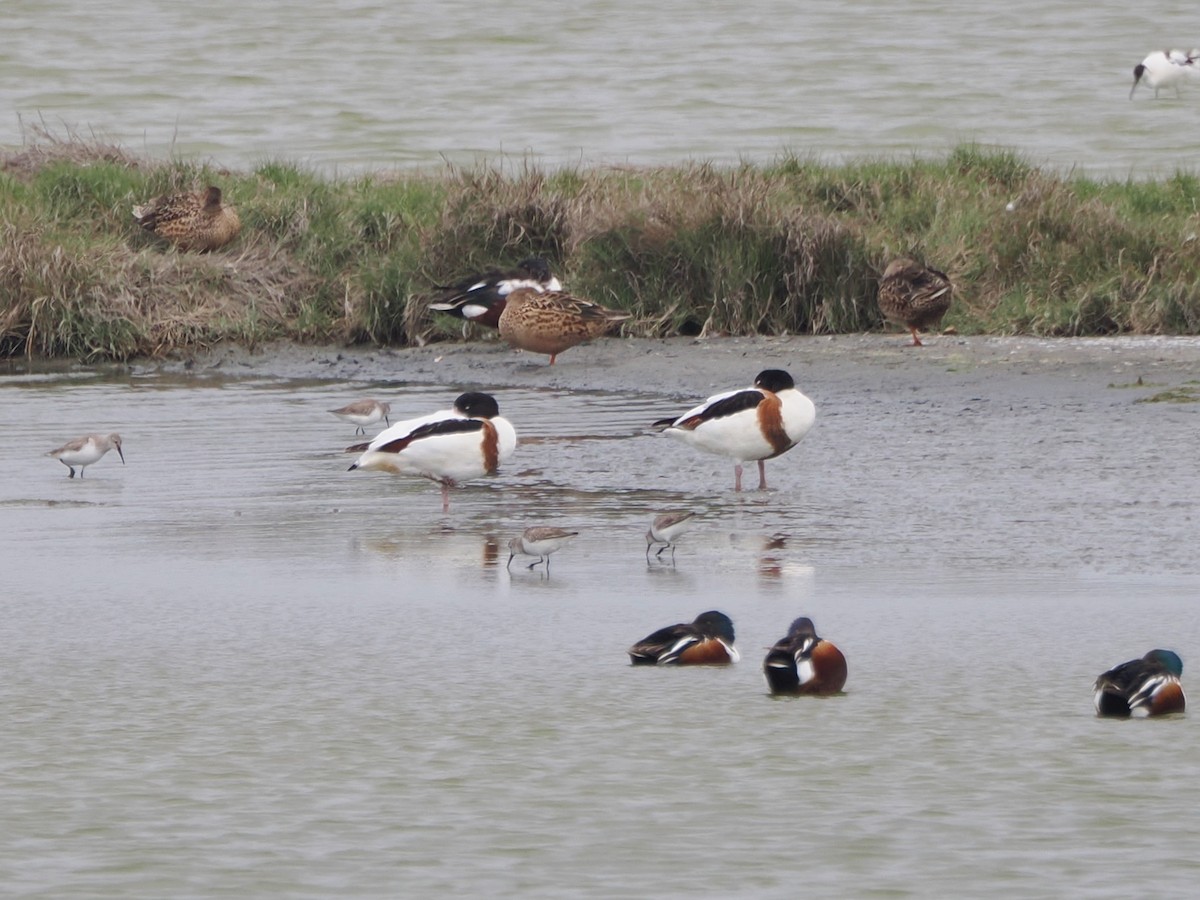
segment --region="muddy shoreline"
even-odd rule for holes
[[[1089,385],[1097,389],[1136,385],[1180,387],[1200,378],[1200,336],[1135,336],[1066,339],[934,336],[922,347],[908,347],[904,336],[889,334],[819,336],[640,339],[604,339],[569,350],[550,368],[544,356],[514,351],[496,339],[410,348],[318,347],[281,343],[252,350],[226,345],[184,360],[135,364],[135,370],[377,382],[405,382],[464,387],[511,387],[622,392],[688,398],[748,383],[761,368],[787,368],[807,392],[947,390],[952,393],[984,391],[992,395],[1048,390],[1054,385]]]

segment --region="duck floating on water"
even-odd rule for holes
[[[1184,711],[1186,702],[1181,682],[1183,664],[1178,654],[1171,650],[1153,649],[1141,658],[1125,662],[1101,674],[1094,683],[1094,706],[1099,716],[1128,718],[1136,712],[1152,716]]]

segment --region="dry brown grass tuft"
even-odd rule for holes
[[[109,163],[132,169],[143,167],[146,163],[117,144],[108,142],[96,136],[84,137],[69,129],[61,138],[43,123],[23,126],[23,144],[18,148],[0,148],[0,171],[27,182],[48,166],[64,163],[81,167],[102,163]]]

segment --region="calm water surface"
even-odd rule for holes
[[[1162,643],[1200,660],[1195,543],[1195,408],[1137,403],[1119,388],[1097,398],[1056,382],[1021,402],[998,396],[966,403],[884,388],[869,397],[810,387],[821,413],[805,444],[768,466],[775,490],[734,495],[730,466],[642,431],[678,399],[515,389],[495,391],[523,442],[499,477],[455,491],[448,516],[433,484],[346,469],[353,432],[324,411],[367,394],[391,400],[396,417],[446,406],[459,387],[83,371],[0,377],[0,511],[5,587],[0,597],[0,884],[15,895],[40,897],[639,896],[1190,896],[1200,875],[1196,715],[1161,721],[1100,722],[1090,712],[1090,682],[1100,670]],[[848,692],[830,700],[768,698],[759,668],[765,648],[803,613],[850,658]],[[744,661],[726,670],[634,671],[623,649],[652,630],[716,606],[733,615]],[[583,532],[546,574],[505,566],[504,540],[533,522],[573,525]],[[88,428],[123,432],[127,466],[111,454],[75,480],[42,452]],[[703,525],[681,540],[675,564],[645,562],[642,532],[656,510],[703,508]]]
[[[835,3],[591,0],[570,4],[539,0],[384,3],[377,0],[338,0],[317,4],[213,0],[202,9],[142,0],[100,4],[79,0],[6,0],[0,7],[0,144],[20,144],[23,125],[43,123],[60,136],[68,129],[117,141],[136,152],[198,158],[241,168],[276,158],[328,168],[429,167],[487,159],[531,159],[550,166],[605,163],[676,164],[687,159],[769,161],[788,151],[832,161],[850,157],[942,153],[964,140],[1015,148],[1039,164],[1115,176],[1161,174],[1194,167],[1194,134],[1200,119],[1200,89],[1189,96],[1127,99],[1134,65],[1153,49],[1198,44],[1193,3],[1102,0],[1083,7],[1071,0],[984,0],[970,6],[925,0],[863,0]]]

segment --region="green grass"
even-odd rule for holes
[[[161,355],[228,339],[249,344],[280,338],[317,343],[341,341],[397,345],[460,338],[459,322],[432,317],[427,308],[436,286],[479,268],[543,255],[572,292],[635,314],[625,333],[645,335],[840,333],[881,328],[874,292],[885,264],[896,255],[913,255],[952,275],[956,301],[945,322],[963,333],[1066,335],[1200,332],[1200,177],[1182,172],[1158,182],[1104,181],[1045,173],[1011,152],[963,145],[941,159],[867,160],[835,166],[792,155],[762,166],[697,164],[641,169],[452,168],[437,174],[372,174],[348,179],[324,177],[285,161],[266,160],[249,172],[228,172],[212,165],[139,159],[116,147],[40,134],[38,140],[0,156],[0,353],[111,359]],[[244,231],[232,245],[210,255],[179,254],[137,228],[129,209],[155,195],[217,183],[242,217]]]

